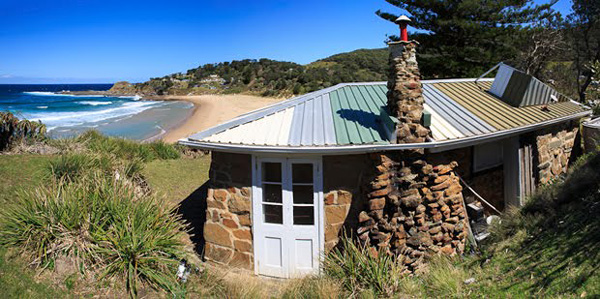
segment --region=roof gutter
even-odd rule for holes
[[[281,146],[269,146],[215,143],[191,140],[188,138],[180,139],[177,143],[199,149],[238,153],[259,153],[282,154],[312,154],[331,155],[354,154],[398,150],[420,149],[422,148],[429,149],[433,152],[438,152],[470,146],[474,144],[487,142],[533,131],[540,128],[567,121],[591,115],[591,111],[587,111],[567,116],[521,127],[458,139],[420,143],[387,144],[352,145],[323,147]]]

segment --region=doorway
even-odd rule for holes
[[[287,278],[318,273],[320,253],[322,249],[323,216],[322,191],[321,159],[277,158],[260,158],[256,157],[253,169],[253,218],[255,267],[257,274],[276,277]]]

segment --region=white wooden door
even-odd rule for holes
[[[284,278],[300,276],[319,272],[319,253],[322,247],[321,235],[323,222],[320,165],[320,160],[312,159],[268,158],[256,158],[254,172],[253,212],[255,261],[257,274]]]

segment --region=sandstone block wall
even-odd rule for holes
[[[323,156],[323,186],[325,217],[325,243],[324,245],[326,254],[338,244],[340,236],[345,232],[355,232],[358,227],[358,213],[363,210],[364,202],[364,195],[369,178],[372,171],[372,163],[367,155]]]
[[[580,146],[579,127],[577,122],[571,121],[539,131],[535,133],[536,151],[536,162],[538,169],[538,183],[544,184],[559,176],[567,172],[568,166],[573,157],[577,156],[580,150]]]
[[[254,265],[253,257],[251,201],[251,188],[252,184],[251,173],[251,155],[212,152],[212,158],[210,170],[210,185],[207,198],[206,222],[204,228],[205,249],[204,254],[205,259],[211,261],[248,269],[253,269]]]

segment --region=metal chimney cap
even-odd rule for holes
[[[412,20],[405,15],[402,15],[396,19],[395,22],[397,24],[408,23],[412,22],[410,21]]]

